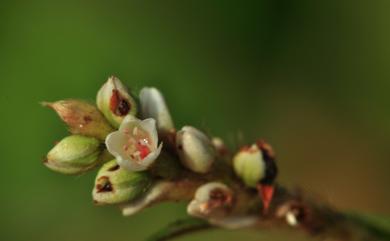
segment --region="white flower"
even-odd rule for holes
[[[210,139],[203,133],[197,129],[193,127],[189,126],[184,126],[181,130],[177,132],[176,139],[176,144],[178,152],[180,159],[184,166],[195,172],[200,173],[207,173],[211,168],[215,158],[216,153]]]
[[[120,126],[118,131],[113,132],[107,136],[105,143],[109,152],[114,155],[119,165],[124,168],[130,171],[140,171],[145,170],[156,160],[160,153],[162,148],[162,144],[158,145],[158,138],[155,120],[150,118],[141,121],[132,116],[127,115]]]
[[[145,87],[141,90],[140,95],[141,113],[143,118],[154,118],[157,123],[157,127],[159,131],[164,133],[174,130],[174,125],[169,111],[163,96],[159,90],[153,87]]]

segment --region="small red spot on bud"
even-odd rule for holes
[[[115,89],[113,91],[112,89],[112,94],[110,100],[109,106],[111,111],[116,115],[120,116],[124,116],[127,115],[131,108],[130,103],[122,97],[119,91]]]

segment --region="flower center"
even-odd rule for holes
[[[127,155],[137,162],[140,162],[150,154],[152,149],[152,144],[151,139],[147,132],[139,127],[135,127],[131,130],[127,128],[124,132],[127,138],[127,142],[124,144],[123,149],[126,154]]]

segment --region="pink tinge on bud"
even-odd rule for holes
[[[259,184],[257,185],[257,189],[263,204],[263,211],[265,215],[267,213],[271,202],[273,197],[274,191],[274,187],[273,185]]]

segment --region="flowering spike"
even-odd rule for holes
[[[184,166],[195,172],[200,173],[207,173],[211,168],[215,158],[216,153],[214,148],[209,138],[205,134],[193,127],[189,126],[184,126],[181,130],[177,132],[176,139],[176,145],[177,149],[180,159]]]
[[[139,171],[146,170],[156,160],[160,153],[162,148],[162,144],[158,145],[158,138],[155,121],[154,119],[150,119],[140,120],[128,115],[123,121],[118,131],[116,131],[108,135],[106,139],[106,145],[109,152],[116,157],[118,164],[125,169],[129,171]]]
[[[79,174],[84,172],[92,168],[98,164],[101,160],[101,156],[102,152],[100,144],[98,140],[94,138],[77,135],[72,135],[65,138],[58,143],[50,150],[44,163],[49,169],[65,174]]]
[[[143,118],[153,118],[156,120],[159,133],[171,133],[174,129],[174,125],[170,113],[163,96],[159,90],[153,87],[146,87],[141,90],[140,95],[141,114]]]
[[[127,89],[119,79],[113,76],[111,76],[101,88],[98,92],[96,101],[99,109],[104,115],[111,124],[113,126],[117,128],[119,127],[125,116],[130,115],[136,116],[137,112],[137,108],[136,103],[133,97],[129,93]]]
[[[112,160],[104,165],[102,167],[99,171],[95,180],[95,185],[92,193],[94,202],[99,205],[108,204],[114,204],[121,203],[133,200],[137,198],[145,192],[146,192],[152,183],[152,179],[147,173],[143,172],[130,172],[122,168],[117,164],[116,160]]]
[[[69,131],[73,134],[79,134],[83,135],[97,138],[103,141],[109,133],[113,131],[113,129],[104,117],[95,106],[92,105],[87,102],[79,100],[74,100],[70,99],[68,100],[62,100],[51,103],[47,102],[43,102],[42,105],[47,106],[51,108],[56,111],[59,116],[69,127]]]

